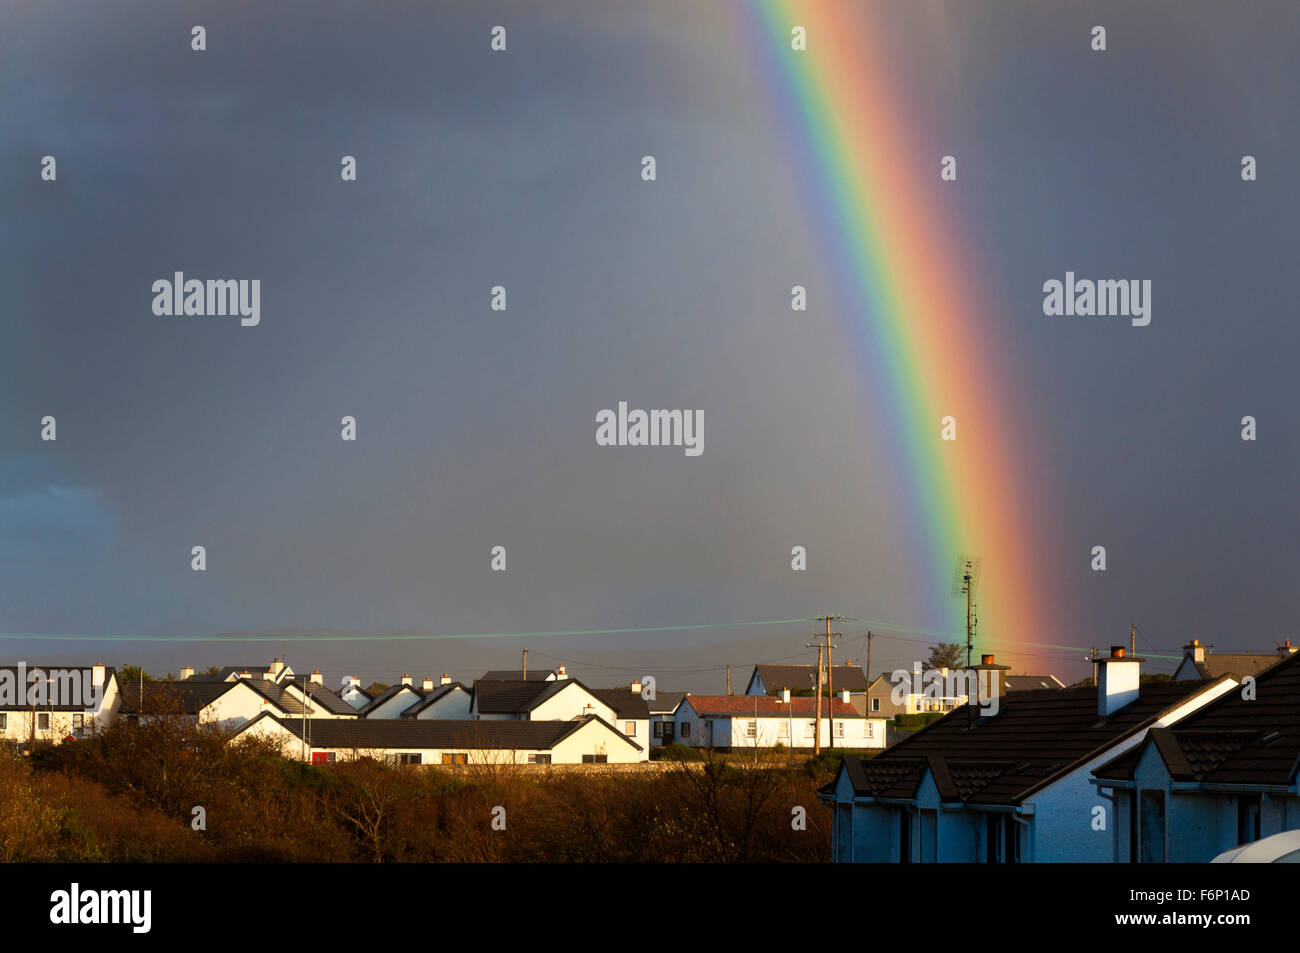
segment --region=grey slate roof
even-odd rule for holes
[[[631,719],[648,719],[650,714],[650,707],[646,700],[641,697],[640,693],[633,693],[627,688],[621,689],[587,689],[590,693],[610,707],[620,718]]]
[[[755,673],[761,678],[767,694],[779,694],[783,688],[816,690],[817,666],[812,664],[777,665],[761,664],[756,666],[750,680],[752,685]],[[852,692],[866,691],[868,685],[866,676],[858,665],[832,665],[832,686],[835,691],[848,690]]]

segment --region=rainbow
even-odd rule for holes
[[[733,0],[731,8],[795,147],[800,177],[833,268],[852,295],[843,311],[868,378],[874,413],[884,409],[905,471],[900,475],[915,493],[907,555],[919,574],[916,589],[925,613],[938,615],[954,631],[965,630],[964,604],[950,593],[958,555],[978,555],[982,560],[977,641],[982,651],[1001,649],[998,662],[1013,662],[1019,645],[1054,641],[1042,550],[1034,538],[1038,523],[1031,508],[1042,488],[1026,486],[1025,450],[1011,436],[1024,431],[1016,405],[1002,391],[1012,377],[1005,352],[989,337],[981,278],[966,260],[952,221],[942,218],[942,189],[958,187],[939,181],[940,155],[919,154],[909,143],[909,127],[917,118],[901,108],[907,100],[889,85],[888,51],[879,48],[869,5],[838,0]],[[941,419],[951,414],[957,421],[957,440],[940,440]],[[791,49],[792,27],[807,30],[807,53]]]

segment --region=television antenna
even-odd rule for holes
[[[977,623],[974,593],[977,586],[982,562],[980,558],[961,554],[957,559],[954,575],[953,596],[964,596],[966,603],[966,671],[971,672],[974,633]],[[967,702],[968,714],[968,723],[973,721],[974,710],[968,698]]]

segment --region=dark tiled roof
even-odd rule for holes
[[[1097,689],[1088,686],[1072,689],[1021,691],[1002,697],[998,715],[978,720],[970,729],[964,705],[854,769],[849,766],[855,756],[845,756],[845,765],[860,795],[911,798],[925,770],[931,771],[943,800],[1010,806],[1150,724],[1170,708],[1211,686],[1209,682],[1165,682],[1142,684],[1139,698],[1106,720],[1097,715]]]
[[[590,693],[610,707],[620,718],[641,719],[649,719],[650,707],[646,700],[642,698],[639,692],[634,694],[629,688],[620,688],[616,689],[588,689]]]
[[[1193,663],[1203,678],[1218,677],[1224,675],[1254,675],[1276,664],[1283,657],[1276,653],[1220,653],[1206,652],[1204,662]]]
[[[675,711],[680,702],[690,693],[686,692],[670,692],[657,690],[655,699],[648,702],[648,709],[653,714],[670,714]]]
[[[569,721],[522,721],[377,719],[363,720],[327,719],[309,719],[307,731],[314,748],[366,749],[485,749],[548,750],[591,720],[599,722],[620,738],[622,734],[595,715],[585,719]],[[302,724],[300,720],[273,718],[296,738],[302,738]],[[639,745],[627,740],[637,750],[642,750]]]
[[[812,718],[816,713],[816,697],[793,697],[788,704],[775,697],[748,695],[723,695],[717,696],[689,695],[686,700],[697,715],[704,717],[754,717],[756,710],[759,717],[780,717],[789,715]],[[834,717],[839,718],[864,718],[850,703],[846,703],[837,697],[834,701]],[[822,698],[822,717],[829,717],[829,699]]]
[[[479,681],[547,681],[553,673],[547,670],[529,670],[525,679],[522,670],[492,670],[485,673]]]
[[[1150,743],[1155,745],[1173,780],[1260,787],[1289,786],[1295,782],[1300,758],[1300,653],[1275,659],[1273,665],[1255,676],[1254,699],[1243,698],[1241,690],[1230,692],[1169,730],[1153,731]],[[1130,780],[1141,752],[1135,752],[1126,758],[1116,758],[1095,770],[1093,775],[1101,779]]]
[[[259,677],[268,670],[269,666],[263,663],[254,665],[240,666],[226,666],[222,668],[215,674],[197,673],[184,681],[229,681],[237,679],[245,672],[249,673],[250,677]]]
[[[204,708],[233,688],[238,683],[192,679],[148,681],[143,684],[143,709],[145,714],[155,714],[159,713],[196,715]],[[120,711],[125,714],[139,714],[141,709],[141,697],[139,683],[123,685],[121,692],[122,701]]]
[[[1004,686],[1006,691],[1013,691],[1047,689],[1060,689],[1065,687],[1051,675],[1013,675],[1009,674],[1004,677]]]
[[[473,691],[478,712],[498,714],[516,714],[528,710],[529,703],[555,683],[546,681],[498,680],[481,679],[474,682]]]
[[[812,664],[802,665],[777,665],[761,664],[756,666],[754,671],[761,678],[767,694],[779,694],[783,688],[816,690],[817,666]],[[846,689],[852,692],[866,691],[867,679],[861,668],[855,665],[833,665],[832,670],[832,688],[837,691]]]

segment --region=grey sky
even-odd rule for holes
[[[914,502],[864,394],[846,320],[823,308],[792,315],[787,290],[796,282],[833,293],[781,121],[723,5],[565,3],[544,5],[319,4],[116,4],[110,13],[61,2],[0,8],[0,276],[7,291],[0,356],[0,632],[206,636],[239,631],[524,632],[802,618],[827,610],[925,628],[941,626],[929,589],[896,542]],[[997,306],[993,336],[1015,348],[1008,390],[1031,407],[1027,457],[1054,502],[1040,557],[1056,570],[1054,645],[1109,644],[1134,620],[1161,650],[1197,635],[1221,648],[1263,650],[1296,631],[1288,604],[1299,535],[1296,312],[1297,7],[1273,1],[1248,6],[1176,3],[1067,12],[1013,4],[909,4],[888,14],[893,69],[929,154],[962,156],[956,217]],[[292,665],[376,677],[447,670],[464,679],[514,661],[524,643],[601,682],[667,670],[660,687],[721,688],[716,666],[793,656],[806,640],[799,625],[562,639],[290,645]],[[1082,276],[1151,278],[1155,318],[1145,330],[1044,317],[1041,283],[1072,269]],[[596,447],[595,413],[623,399],[635,407],[703,408],[705,453]],[[180,269],[190,278],[260,278],[262,322],[152,316],[150,284]],[[100,646],[10,640],[0,652],[33,660],[61,651],[166,667],[268,660],[280,645]],[[1076,652],[1043,650],[1020,661],[1073,678],[1086,674]],[[906,664],[925,644],[881,639],[872,667]],[[1107,23],[1111,48],[1100,62],[1085,47],[1090,24]],[[1111,571],[1087,573],[1086,552],[1105,540]],[[508,26],[509,52],[488,53],[492,24]],[[1242,154],[1259,156],[1260,182],[1240,182]],[[789,571],[793,544],[809,547],[809,573]],[[1259,418],[1258,442],[1237,440],[1243,414]],[[640,182],[639,158],[656,155],[660,181]],[[508,548],[508,572],[488,571],[491,546]],[[358,157],[358,182],[339,181],[342,155]],[[343,414],[358,418],[358,443],[338,439]],[[192,545],[207,546],[209,571],[189,571]],[[38,439],[43,415],[58,417],[58,443]],[[207,26],[208,52],[189,50],[192,24]],[[40,182],[39,159],[57,156],[58,182]],[[509,311],[488,310],[494,284],[508,287]]]

